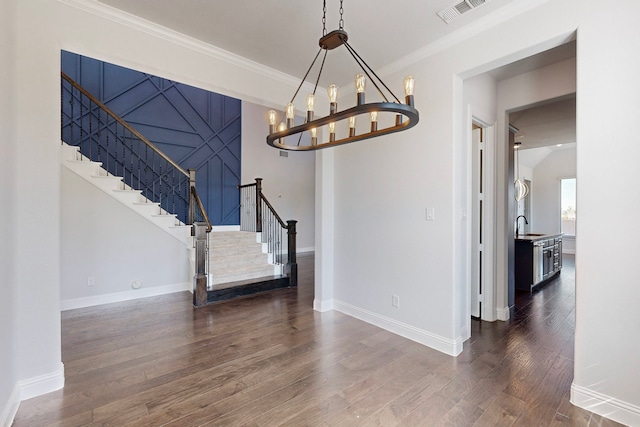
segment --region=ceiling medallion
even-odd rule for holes
[[[323,35],[319,41],[320,48],[279,121],[277,112],[271,109],[268,114],[269,132],[267,143],[271,146],[285,150],[310,151],[344,144],[384,135],[409,129],[419,122],[419,114],[414,105],[414,79],[411,75],[404,79],[405,103],[401,102],[348,42],[348,36],[343,27],[343,0],[340,0],[340,14],[339,29],[326,33],[326,0],[323,0]],[[330,105],[329,115],[314,119],[315,95],[328,51],[344,45],[363,72],[356,75],[355,79],[356,93],[356,106],[340,111],[337,106],[338,88],[334,83],[327,88]],[[324,54],[313,92],[306,97],[306,115],[304,124],[294,125],[295,111],[294,101],[316,61],[324,49]],[[368,79],[382,97],[383,102],[365,103],[365,90]],[[370,123],[370,130],[364,133],[356,131],[356,120],[359,115],[366,115]],[[394,115],[391,126],[379,127],[378,115]],[[336,123],[348,120],[348,137],[345,125],[344,136],[337,136]],[[318,128],[327,125],[328,137],[321,142],[318,141]],[[302,136],[307,131],[310,136],[310,145],[301,145]],[[284,138],[298,134],[295,145],[288,144]],[[387,96],[393,98],[390,102]]]

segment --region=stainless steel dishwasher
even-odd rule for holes
[[[533,243],[533,283],[534,285],[548,278],[555,272],[554,265],[554,239],[543,239],[545,240],[540,240]]]

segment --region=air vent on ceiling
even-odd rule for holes
[[[453,21],[463,14],[491,1],[492,0],[463,0],[444,9],[437,13],[447,24],[451,23]]]

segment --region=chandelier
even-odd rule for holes
[[[323,0],[323,35],[319,40],[320,48],[279,120],[276,110],[268,111],[269,131],[266,143],[278,149],[308,151],[331,147],[410,129],[418,123],[419,115],[414,106],[414,78],[410,76],[404,78],[405,103],[401,102],[397,97],[369,66],[348,42],[348,36],[344,28],[342,0],[340,0],[340,14],[339,29],[326,33],[326,0]],[[337,105],[338,87],[334,84],[329,85],[327,89],[329,100],[329,115],[315,119],[315,95],[328,51],[343,45],[363,72],[355,75],[356,105],[340,112]],[[300,90],[322,51],[324,55],[315,83],[313,92],[307,95],[305,100],[306,114],[304,124],[294,125],[295,111],[294,101]],[[367,81],[370,81],[382,98],[382,102],[365,103],[365,92]],[[366,132],[358,131],[355,124],[361,115],[371,123]],[[386,120],[392,125],[379,127],[379,118],[389,114],[393,115],[391,120]],[[324,126],[328,131],[328,135],[322,142],[318,141],[318,130]],[[310,136],[310,144],[301,145],[302,137],[307,131]],[[339,122],[344,122],[345,126],[339,128],[345,130],[342,135],[336,130]],[[293,135],[294,144],[289,144],[285,138]],[[348,134],[345,128],[348,120]]]

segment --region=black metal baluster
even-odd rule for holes
[[[172,214],[176,213],[175,206],[175,168],[176,167],[172,168],[172,172],[171,179],[172,177],[171,187],[172,209],[170,213]]]
[[[186,196],[184,202],[184,217],[183,221],[186,225],[188,222],[188,208],[189,202],[188,202],[190,195],[189,181],[190,180],[186,179],[184,180],[185,194]]]
[[[90,127],[89,131],[90,135],[89,152],[89,157],[91,161],[95,161],[95,159],[93,155],[93,147],[95,139],[94,130],[93,131],[94,113],[94,108],[93,101],[89,101],[89,110],[88,114],[90,122]]]
[[[74,145],[75,145],[74,134],[73,136],[74,130],[74,123],[75,119],[74,114],[74,104],[73,87],[71,87],[69,93],[70,91],[70,96],[69,100],[70,106],[70,119],[69,140],[69,144]]]
[[[159,169],[159,179],[160,193],[159,198],[160,206],[162,209],[162,199],[163,191],[162,172],[162,164],[160,164]],[[160,162],[162,162],[162,159],[160,159]]]
[[[106,149],[105,147],[106,164],[105,168],[107,172],[107,175],[110,175],[109,162],[110,153],[109,148],[109,136],[110,132],[109,121],[109,117],[107,114],[106,125],[105,129],[106,131]]]
[[[101,130],[101,111],[102,111],[99,107],[97,110],[97,161],[100,162],[101,160],[101,147],[102,143],[101,138],[102,133]]]
[[[145,143],[145,183],[144,190],[145,196],[148,200],[149,191],[148,170],[149,170],[148,153],[148,147]]]
[[[133,152],[134,154],[133,145],[133,140],[134,142],[133,135],[132,136],[129,141],[129,151],[130,171],[130,175],[129,184],[132,189],[134,186],[134,179],[133,158]]]
[[[126,143],[126,134],[125,136],[123,131],[122,150],[122,175],[124,183],[126,184],[126,149],[125,151]]]
[[[141,152],[140,154],[141,146],[141,142],[138,142],[138,146],[137,144],[138,150],[137,154],[138,166],[137,170],[138,178],[138,182],[137,189],[141,189]],[[147,145],[145,144],[144,144],[145,146]]]

